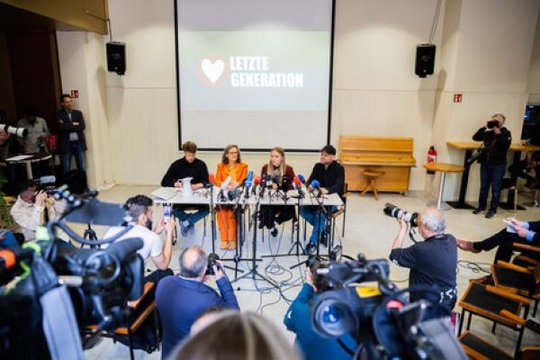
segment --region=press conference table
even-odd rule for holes
[[[343,201],[338,194],[328,194],[317,197],[312,195],[304,190],[304,198],[298,196],[298,191],[294,190],[288,191],[284,199],[283,192],[279,193],[272,190],[271,191],[265,190],[262,196],[251,194],[246,199],[244,191],[238,199],[230,200],[225,196],[225,201],[222,195],[223,193],[218,187],[214,187],[212,191],[209,189],[201,189],[194,191],[191,196],[185,196],[180,188],[165,188],[161,187],[152,193],[154,202],[158,204],[208,205],[212,205],[217,206],[222,205],[237,206],[241,206],[270,205],[284,206],[288,205],[313,206],[334,206],[338,207],[343,205]],[[167,199],[156,197],[155,194],[160,193],[168,193],[175,195]],[[212,234],[215,234],[215,229],[212,229]]]
[[[463,209],[474,209],[472,205],[465,203],[465,202],[470,166],[467,161],[472,155],[472,151],[480,148],[482,144],[481,142],[469,141],[448,141],[447,146],[460,150],[465,150],[464,162],[463,163],[464,169],[460,186],[459,198],[457,202],[446,202],[454,208]],[[513,152],[513,162],[519,162],[520,160],[522,151],[540,151],[540,146],[530,145],[531,144],[512,143],[510,147],[509,151]],[[505,209],[510,209],[514,207],[514,199],[515,195],[513,191],[508,193],[507,201],[503,203],[501,201],[500,206]],[[514,184],[517,179],[517,175],[512,175],[512,181]],[[517,207],[522,209],[522,207]]]

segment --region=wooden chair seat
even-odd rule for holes
[[[365,175],[367,179],[367,184],[363,191],[361,192],[360,196],[362,196],[368,192],[370,190],[372,191],[377,201],[378,199],[377,179],[384,175],[385,173],[384,171],[372,170],[364,170],[362,175]]]

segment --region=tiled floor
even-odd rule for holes
[[[353,256],[362,252],[368,259],[387,258],[391,244],[398,230],[397,221],[384,215],[382,210],[386,202],[392,203],[408,211],[416,211],[426,207],[426,202],[434,198],[421,192],[410,192],[407,197],[396,194],[381,194],[379,202],[369,195],[361,197],[356,193],[351,193],[348,198],[348,203],[345,236],[336,238],[342,242],[345,254]],[[234,286],[242,311],[257,311],[277,324],[292,341],[295,337],[284,328],[282,321],[290,300],[294,299],[302,282],[303,266],[290,270],[290,266],[304,260],[305,256],[266,258],[258,264],[258,273],[279,284],[280,292],[268,282],[258,278],[254,280],[250,277],[235,282]],[[479,240],[501,229],[504,225],[502,221],[505,217],[514,216],[521,220],[538,220],[540,216],[540,208],[527,208],[527,211],[511,211],[501,210],[493,219],[486,219],[480,215],[473,215],[470,210],[450,210],[445,212],[447,223],[447,231],[462,239]],[[484,276],[484,273],[468,266],[469,262],[474,262],[487,271],[495,252],[475,254],[459,251],[458,287],[461,294],[466,287],[469,279]],[[511,354],[517,337],[516,333],[501,326],[497,327],[496,335],[490,334],[491,324],[475,316],[472,323],[472,328],[488,340],[501,347]],[[263,240],[261,234],[257,232],[257,256],[287,252],[291,246],[291,223],[286,223],[276,238],[272,238],[266,233]],[[129,358],[127,347],[120,344],[115,344],[106,339],[97,346],[85,353],[87,359],[108,359]],[[143,186],[117,186],[98,194],[101,200],[111,202],[122,202],[127,198],[137,193],[148,194],[155,188]],[[178,271],[177,257],[181,247],[191,244],[202,244],[208,252],[212,250],[210,229],[208,225],[206,238],[203,238],[203,221],[197,223],[195,235],[179,241],[175,246],[171,269]],[[400,287],[406,287],[407,283],[408,271],[391,264],[390,278]],[[252,257],[252,231],[247,236],[241,259]],[[522,345],[540,345],[540,336],[526,332]],[[160,352],[148,354],[137,350],[136,358],[141,359],[160,359]],[[247,272],[252,268],[252,262],[240,261],[237,268]],[[235,254],[218,250],[218,254],[223,258],[230,258]],[[96,226],[97,235],[103,235],[106,229]],[[520,193],[520,201],[530,200],[525,193]],[[228,270],[228,274],[231,279],[235,278],[234,270]],[[75,226],[79,234],[84,230],[84,226]],[[341,221],[337,221],[338,227],[341,228]],[[234,267],[234,261],[227,264]],[[157,208],[156,215],[162,210]]]

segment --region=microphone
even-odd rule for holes
[[[287,192],[289,189],[289,180],[287,175],[284,175],[282,181],[281,188],[284,193],[288,193]]]
[[[266,174],[265,181],[265,187],[271,189],[269,188],[273,188],[272,187],[273,180],[271,175],[270,174]]]
[[[302,183],[300,179],[299,180],[299,176],[295,176],[293,180],[293,187],[298,191],[298,195],[302,198],[304,198],[304,192],[302,188]]]
[[[261,178],[260,176],[256,176],[254,180],[254,185],[252,190],[252,194],[256,194],[257,190],[258,188],[259,190],[261,182]]]
[[[232,177],[230,176],[228,176],[222,183],[220,187],[220,190],[223,191],[227,190],[227,188],[232,180]]]
[[[300,182],[305,185],[306,183],[306,181],[303,175],[301,174],[300,174],[297,176]]]
[[[245,181],[245,197],[248,198],[250,193],[251,188],[253,184],[253,175],[254,175],[253,171],[249,171],[247,177]]]
[[[311,192],[314,193],[315,196],[318,197],[321,195],[320,188],[320,182],[317,180],[313,180],[311,183],[310,188],[312,189]],[[315,194],[315,190],[317,191]]]

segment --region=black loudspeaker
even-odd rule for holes
[[[434,67],[436,48],[435,44],[418,44],[416,50],[415,74],[424,79],[427,75],[432,75],[434,71]]]
[[[125,43],[119,42],[107,42],[106,46],[107,60],[107,69],[111,72],[115,72],[120,75],[124,75],[126,68],[125,47]]]

